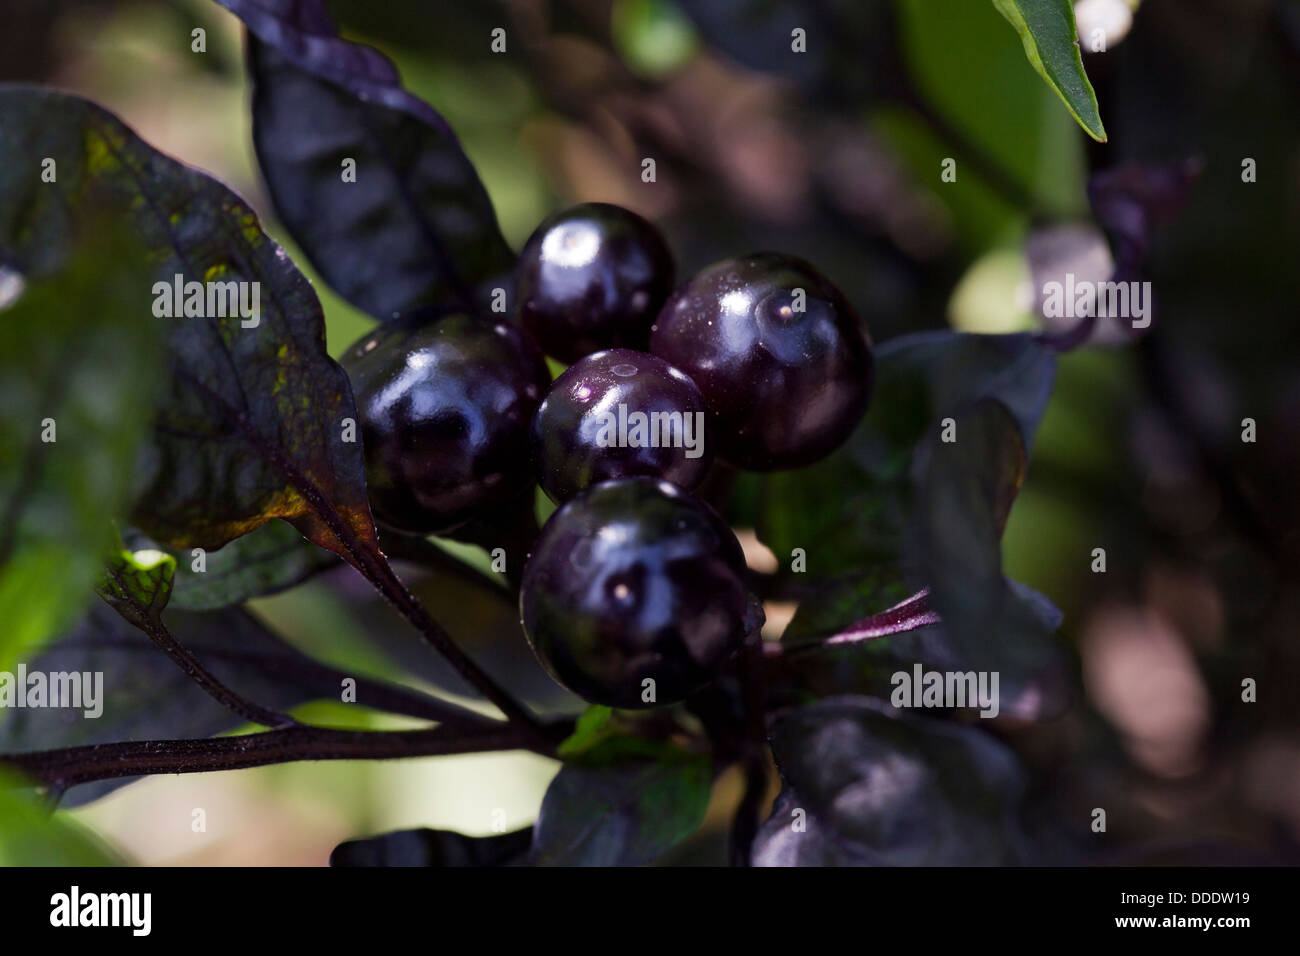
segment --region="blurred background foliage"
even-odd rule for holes
[[[1147,269],[1159,302],[1153,332],[1135,343],[1087,347],[1065,357],[1004,542],[1005,570],[1059,604],[1084,694],[1061,720],[998,729],[1031,764],[1038,806],[1086,826],[1092,806],[1107,807],[1117,859],[1178,862],[1224,859],[1221,845],[1245,847],[1245,858],[1295,858],[1300,834],[1300,576],[1300,380],[1296,361],[1300,268],[1300,6],[1289,0],[1146,0],[1105,52],[1085,55],[1111,141],[1092,144],[1027,63],[1018,38],[989,2],[922,0],[492,0],[456,3],[337,0],[328,4],[348,37],[375,45],[396,60],[407,87],[448,118],[487,185],[506,236],[517,249],[546,212],[579,201],[613,201],[647,215],[667,232],[682,277],[719,258],[768,247],[809,258],[855,301],[877,342],[925,328],[999,332],[1037,328],[1028,249],[1044,229],[1089,222],[1088,175],[1124,163],[1200,162],[1202,173],[1180,218],[1157,235]],[[149,779],[75,812],[129,859],[147,863],[321,864],[338,840],[389,829],[427,825],[477,834],[528,825],[558,765],[538,757],[498,754],[381,764],[297,764],[231,774]],[[0,0],[0,79],[47,83],[105,104],[155,146],[221,178],[262,212],[268,232],[311,274],[272,217],[253,161],[238,21],[207,0]],[[438,684],[446,674],[414,672],[397,645],[375,649],[364,628],[398,629],[346,572],[331,572],[290,593],[256,601],[253,609],[299,646],[335,664]],[[471,648],[489,632],[493,604],[456,581],[423,581],[430,608]],[[724,776],[701,838],[679,852],[682,860],[713,860],[738,781]],[[317,282],[336,356],[371,323]],[[560,709],[572,704],[537,672],[512,677],[534,700]],[[314,705],[307,717],[356,726],[356,709]],[[731,517],[741,526],[751,521],[743,482]],[[790,55],[790,29],[807,29],[808,53]],[[1240,704],[1242,678],[1259,681],[1259,703]],[[641,158],[657,159],[657,183],[640,181]],[[207,54],[190,52],[193,28],[207,29]],[[494,27],[507,29],[507,52],[489,52]],[[1242,418],[1258,422],[1258,443],[1241,442]],[[957,182],[940,182],[943,158],[957,158]],[[1107,549],[1107,573],[1090,572],[1095,547]],[[191,810],[206,810],[207,832],[191,832]],[[1256,160],[1258,181],[1242,182],[1243,159]],[[793,608],[771,607],[776,628]]]

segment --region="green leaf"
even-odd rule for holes
[[[200,308],[205,315],[156,319],[167,326],[170,380],[156,414],[154,440],[145,464],[143,491],[131,516],[134,525],[166,547],[215,549],[278,516],[319,545],[356,561],[359,551],[379,551],[366,493],[360,441],[344,441],[346,421],[357,416],[346,374],[326,353],[323,318],[315,293],[279,247],[263,233],[250,207],[219,183],[153,149],[108,112],[84,100],[43,88],[0,87],[0,125],[4,129],[6,162],[0,183],[5,208],[18,211],[0,219],[0,240],[57,252],[67,245],[70,212],[86,203],[130,223],[150,261],[156,308],[172,281],[241,283],[250,305],[255,282],[261,309],[256,322],[248,326],[238,310]],[[48,157],[57,162],[58,182],[48,184],[27,173]]]
[[[1077,41],[1077,29],[1072,3],[1068,0],[993,0],[994,5],[1019,33],[1029,62],[1061,99],[1081,127],[1095,140],[1106,143],[1107,135],[1103,126],[1095,93],[1085,71]]]
[[[599,766],[565,765],[552,783],[543,800],[535,830],[531,862],[536,865],[632,866],[650,863],[695,831],[702,821],[711,794],[711,771],[707,756],[680,751],[657,760],[640,759]]]
[[[21,782],[5,774],[0,774],[0,867],[67,866],[83,867],[121,865],[122,861],[118,859],[88,830],[63,813],[50,811],[30,790],[20,789]]]
[[[40,218],[26,194],[54,196],[54,184],[42,184],[40,157],[24,150],[20,138],[0,113],[0,270],[0,285],[10,288],[9,307],[0,309],[0,507],[0,670],[10,669],[17,648],[35,646],[73,623],[91,596],[103,553],[114,543],[111,521],[128,507],[133,493],[132,476],[160,384],[157,370],[163,355],[162,329],[149,312],[150,271],[130,235],[101,216],[68,217],[55,232]],[[76,197],[94,199],[94,186],[83,183]]]
[[[613,709],[607,706],[592,704],[579,716],[573,733],[558,746],[556,752],[561,759],[569,759],[591,749],[607,739],[616,731],[612,723]]]
[[[652,79],[664,77],[681,68],[699,51],[699,38],[690,22],[676,5],[665,0],[616,0],[610,16],[611,37],[620,55],[634,70]]]
[[[1025,790],[1025,774],[1016,756],[1004,745],[982,730],[901,712],[865,697],[830,698],[795,710],[777,722],[771,738],[772,750],[786,787],[754,844],[754,865],[1006,865],[1026,862],[1030,847],[1018,817]]]
[[[964,256],[972,259],[1018,239],[1034,217],[1075,218],[1087,216],[1085,141],[1051,89],[1035,77],[1025,62],[1022,46],[1002,16],[985,0],[937,3],[932,0],[894,0],[898,19],[898,41],[919,107],[893,98],[881,102],[871,117],[872,127],[910,168],[918,183],[931,183],[930,196],[948,211]],[[941,183],[936,170],[949,157],[957,161],[958,189]]]
[[[169,606],[178,609],[202,611],[219,609],[292,588],[315,574],[338,564],[337,556],[305,539],[291,524],[273,520],[254,531],[233,540],[218,550],[197,555],[189,551],[175,551],[176,576]],[[152,545],[144,535],[127,536],[135,548]]]
[[[97,589],[101,597],[130,623],[139,628],[145,628],[151,623],[158,623],[172,593],[176,566],[175,558],[163,552],[149,549],[137,551],[120,548],[107,559],[104,577]]]
[[[617,765],[632,759],[674,761],[683,756],[681,746],[666,735],[663,723],[652,714],[642,711],[615,710],[601,705],[591,705],[580,715],[573,733],[557,747],[557,756],[570,763],[591,767]]]

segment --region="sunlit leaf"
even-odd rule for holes
[[[34,646],[70,625],[93,597],[91,587],[100,569],[100,556],[114,543],[111,521],[130,506],[137,453],[146,439],[153,404],[162,382],[163,329],[149,311],[150,268],[129,234],[101,216],[65,214],[55,223],[40,214],[44,203],[58,203],[55,184],[41,183],[42,153],[29,149],[22,125],[11,122],[9,93],[0,93],[0,279],[9,285],[9,307],[0,306],[0,501],[0,668],[7,670],[18,648]],[[57,170],[71,199],[94,200],[97,184],[77,180],[75,167],[65,165]]]
[[[163,552],[152,550],[135,551],[120,548],[107,558],[105,573],[97,590],[102,597],[130,623],[141,628],[160,622],[162,610],[166,607],[172,592],[176,566],[174,558]]]
[[[54,813],[29,789],[20,788],[18,781],[7,774],[0,773],[0,867],[46,867],[51,866],[92,867],[121,865],[121,861],[88,830],[64,814]]]
[[[337,557],[304,538],[293,526],[281,521],[273,521],[232,541],[215,551],[196,554],[191,550],[175,550],[176,572],[170,607],[188,610],[213,610],[276,593],[295,586],[318,572],[337,565]],[[137,547],[147,547],[153,544],[141,535],[131,542]]]
[[[1107,137],[1100,115],[1095,93],[1084,68],[1077,41],[1077,28],[1071,0],[993,0],[994,5],[1013,26],[1021,37],[1029,63],[1057,94],[1083,129],[1096,140],[1105,142]]]
[[[358,551],[378,549],[366,494],[360,441],[345,440],[346,425],[357,416],[345,372],[327,356],[320,304],[306,279],[263,232],[248,205],[216,181],[153,150],[107,111],[84,100],[45,89],[11,87],[0,90],[0,113],[6,138],[7,168],[39,168],[42,156],[55,159],[60,172],[57,184],[43,184],[36,175],[3,182],[6,207],[21,210],[32,241],[56,250],[68,242],[66,221],[83,202],[128,221],[152,264],[154,308],[165,313],[176,282],[188,301],[185,283],[211,283],[199,314],[149,320],[168,324],[168,386],[158,407],[142,493],[131,516],[135,525],[164,546],[217,548],[279,516],[320,545],[354,559]],[[215,283],[226,297],[234,289],[249,316],[228,297],[216,308]],[[20,225],[10,216],[5,229],[10,232]]]

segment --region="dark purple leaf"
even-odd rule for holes
[[[1180,213],[1201,171],[1201,161],[1191,159],[1176,164],[1162,165],[1130,163],[1097,173],[1089,180],[1088,193],[1094,217],[1109,238],[1113,268],[1110,275],[1101,279],[1115,284],[1140,282],[1155,231]],[[1066,351],[1096,339],[1096,328],[1114,335],[1109,323],[1118,322],[1129,336],[1141,330],[1133,325],[1133,316],[1103,317],[1094,314],[1081,317],[1070,329],[1044,334],[1043,342],[1060,351]],[[1142,329],[1154,321],[1155,301],[1148,301]]]
[[[786,636],[791,645],[837,633],[854,622],[885,610],[924,587],[938,588],[940,624],[801,658],[786,671],[791,680],[780,693],[851,691],[887,695],[891,674],[919,662],[931,670],[999,670],[1005,713],[1032,718],[1057,710],[1064,702],[1060,654],[1047,638],[1055,627],[1002,576],[999,537],[1023,475],[1026,453],[1021,435],[1032,436],[1050,395],[1055,371],[1055,355],[1029,335],[999,336],[929,333],[897,339],[877,349],[877,389],[865,419],[848,444],[826,461],[805,470],[767,477],[761,535],[781,560],[800,547],[807,551],[808,573],[819,585],[803,600]],[[957,442],[941,442],[945,418],[956,421]],[[973,407],[985,411],[970,419]]]
[[[331,867],[492,867],[506,865],[517,861],[527,852],[532,840],[532,828],[486,837],[471,837],[455,832],[423,828],[388,833],[373,837],[346,841],[335,848],[330,857]]]
[[[69,240],[71,220],[85,203],[129,223],[151,260],[155,282],[238,283],[251,307],[254,288],[261,306],[255,319],[204,307],[202,316],[158,318],[168,324],[169,380],[157,408],[153,441],[143,469],[143,491],[131,516],[136,527],[168,547],[215,549],[277,517],[290,522],[310,540],[355,561],[359,552],[378,552],[366,491],[360,441],[344,441],[345,421],[357,417],[347,376],[326,352],[323,317],[315,293],[278,246],[262,232],[252,211],[234,194],[214,180],[157,152],[108,112],[90,102],[46,89],[8,86],[0,90],[0,115],[10,164],[38,170],[45,156],[57,161],[58,182],[46,184],[33,174],[6,182],[6,205],[25,210],[27,244],[52,256]]]
[[[1055,373],[1055,355],[1028,335],[976,335],[940,332],[907,336],[887,342],[875,350],[877,380],[868,413],[849,441],[829,458],[810,467],[764,477],[758,534],[786,566],[795,547],[806,550],[808,577],[822,580],[877,568],[901,554],[902,498],[910,481],[909,463],[914,448],[924,435],[939,431],[942,419],[984,396],[996,397],[1015,412],[1023,435],[1032,437],[1050,396]]]
[[[1002,403],[986,397],[955,417],[955,441],[947,442],[933,434],[919,446],[914,459],[909,526],[904,552],[917,581],[930,589],[930,602],[942,622],[938,626],[950,648],[942,661],[930,661],[936,669],[998,673],[1000,680],[1000,713],[1030,719],[1058,712],[1067,702],[1065,663],[1061,650],[1050,637],[1060,618],[1046,599],[1027,588],[1010,583],[1002,573],[1000,537],[1028,463],[1017,421]]]
[[[218,0],[244,21],[249,31],[248,61],[252,80],[254,137],[260,164],[278,214],[319,273],[348,300],[381,321],[418,308],[459,305],[483,307],[513,266],[514,256],[502,237],[488,195],[453,131],[434,109],[402,88],[395,66],[375,49],[341,39],[320,0]],[[344,182],[343,163],[355,160],[355,182]]]
[[[875,856],[847,840],[842,840],[819,819],[808,811],[807,802],[787,784],[779,793],[769,817],[761,826],[752,847],[751,864],[758,867],[798,867],[871,866],[879,862]]]
[[[903,713],[866,698],[843,697],[824,700],[796,710],[778,720],[771,737],[772,751],[787,788],[753,846],[755,865],[995,865],[1027,862],[1029,850],[1019,817],[1026,782],[1018,759],[1004,746],[981,730]]]
[[[10,87],[0,91],[7,155],[38,170],[43,156],[57,160],[57,184],[29,176],[14,182],[8,202],[29,204],[29,216],[48,242],[66,241],[67,222],[94,184],[96,207],[128,221],[151,257],[155,281],[237,282],[260,297],[260,312],[251,326],[239,315],[159,318],[169,325],[170,380],[157,409],[153,442],[144,467],[143,491],[130,518],[146,535],[174,548],[215,548],[276,518],[284,518],[317,544],[348,557],[378,548],[367,495],[360,441],[343,441],[344,420],[357,416],[347,377],[325,350],[325,327],[316,293],[279,247],[262,232],[250,208],[213,179],[156,151],[109,113],[87,101],[42,88]]]
[[[710,798],[712,775],[706,756],[684,753],[653,760],[634,759],[596,766],[565,764],[546,792],[536,825],[530,861],[533,865],[632,866],[650,863],[694,832],[702,821]]]
[[[1133,279],[1137,277],[1148,254],[1154,230],[1177,215],[1187,200],[1191,187],[1202,171],[1199,160],[1188,160],[1177,164],[1162,165],[1130,163],[1097,173],[1089,180],[1088,193],[1095,218],[1110,237],[1116,266],[1116,278]]]

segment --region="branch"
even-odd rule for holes
[[[343,548],[342,556],[368,580],[416,629],[427,642],[444,655],[457,671],[512,722],[517,722],[530,730],[540,745],[548,742],[537,719],[455,644],[443,628],[435,621],[398,577],[383,552],[370,542],[362,540],[349,523],[343,520],[336,507],[279,447],[268,442],[259,431],[245,427],[242,414],[232,408],[208,386],[189,375],[185,379],[215,406],[264,459],[285,477]]]
[[[129,603],[136,613],[133,617],[123,615],[126,620],[141,630],[192,680],[207,694],[238,717],[253,723],[272,728],[292,726],[297,723],[293,718],[250,701],[223,683],[204,666],[191,651],[184,647],[163,623],[155,610],[140,603],[133,591],[122,579],[115,569],[109,567],[106,572],[118,585],[119,597],[114,600]],[[107,604],[122,613],[108,597],[101,594]]]
[[[409,591],[383,556],[379,555],[358,568],[367,579],[415,628],[425,640],[437,650],[510,721],[520,724],[532,737],[536,744],[545,745],[550,743],[541,724],[533,714],[472,660],[429,615],[417,598]]]
[[[842,645],[855,644],[895,634],[903,633],[939,623],[940,619],[929,604],[929,589],[925,588],[892,608],[857,622],[836,634],[791,645],[769,642],[764,645],[764,653],[769,660],[785,658],[798,654]]]
[[[443,655],[455,669],[510,721],[519,723],[529,731],[539,743],[547,743],[546,738],[536,717],[465,653],[430,615],[400,579],[383,553],[372,549],[359,539],[311,483],[299,475],[299,487],[339,541],[343,542],[349,553],[350,562],[420,634],[423,639]],[[285,462],[283,466],[289,474],[299,474],[292,463]]]
[[[380,528],[380,547],[390,558],[415,565],[422,569],[445,575],[469,587],[485,590],[512,608],[515,603],[503,579],[483,573],[465,563],[425,537],[399,533]]]
[[[355,680],[358,705],[373,710],[462,727],[484,727],[499,723],[491,718],[455,703],[398,683],[347,673],[296,652],[277,656],[233,646],[203,645],[197,652],[210,662],[243,663],[252,665],[263,673],[287,678],[321,699],[336,699],[344,679]],[[153,648],[133,641],[96,635],[94,640],[84,645],[130,653],[154,653]],[[67,639],[59,646],[68,647],[84,646],[82,641]],[[260,722],[237,710],[238,715],[254,723]]]
[[[764,798],[768,789],[769,771],[766,726],[767,692],[761,623],[757,623],[748,636],[740,664],[744,729],[740,750],[740,761],[745,779],[744,792],[731,826],[731,865],[739,867],[751,866],[753,842],[760,826]]]
[[[442,727],[407,731],[369,731],[339,730],[299,725],[255,734],[194,740],[151,740],[92,745],[0,756],[1,764],[56,792],[91,781],[164,773],[196,773],[238,769],[305,760],[391,759],[521,749],[551,755],[553,749],[536,745],[529,728],[496,725],[471,732]],[[572,729],[567,721],[546,728],[558,737]]]
[[[424,640],[442,654],[463,677],[501,711],[509,721],[521,724],[532,734],[538,743],[548,742],[537,718],[470,658],[430,615],[400,579],[383,553],[369,548],[357,538],[327,503],[321,500],[316,512],[330,524],[330,529],[349,550],[352,564],[415,628]]]

